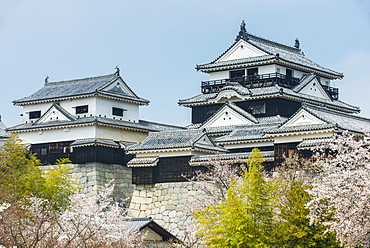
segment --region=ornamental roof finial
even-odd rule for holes
[[[300,45],[299,39],[297,38],[295,39],[295,43],[294,47],[299,49]]]
[[[240,30],[239,33],[236,38],[235,40],[237,41],[241,39],[246,40],[248,40],[249,39],[247,33],[246,28],[246,24],[243,19],[240,26]]]
[[[118,66],[118,64],[115,68],[116,70],[115,74],[118,76],[120,76],[120,70]]]

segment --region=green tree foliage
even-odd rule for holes
[[[32,196],[45,199],[57,209],[66,207],[69,203],[69,197],[76,191],[76,187],[68,172],[69,167],[71,162],[67,159],[58,160],[55,165],[51,165],[49,170],[44,171],[38,166],[41,164],[35,155],[28,150],[27,146],[23,144],[21,139],[15,134],[11,134],[8,139],[0,149],[0,191],[5,201],[14,202],[27,199]]]
[[[263,159],[258,149],[254,149],[247,163],[248,167],[244,168],[240,180],[233,179],[225,200],[216,205],[209,205],[203,210],[196,211],[194,217],[199,221],[198,230],[200,234],[211,247],[270,247],[273,242],[272,233],[274,224],[273,219],[273,187],[271,183],[265,180],[263,174],[259,171],[264,168],[262,165]]]
[[[198,222],[198,233],[210,247],[305,247],[340,247],[333,232],[325,232],[327,227],[323,225],[311,225],[308,217],[309,211],[305,206],[310,200],[310,196],[307,191],[311,186],[311,182],[318,170],[308,161],[304,161],[296,157],[288,159],[286,163],[275,171],[273,176],[266,176],[262,171],[263,158],[258,149],[254,149],[248,159],[246,168],[244,168],[240,178],[236,177],[232,179],[226,198],[217,204],[210,204],[203,209],[195,212],[194,216]]]

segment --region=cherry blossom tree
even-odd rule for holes
[[[329,230],[336,232],[338,240],[346,247],[370,247],[370,150],[370,139],[367,134],[362,138],[352,135],[347,132],[342,132],[344,134],[335,136],[332,143],[319,147],[317,157],[317,163],[323,170],[322,176],[317,178],[317,182],[313,184],[313,188],[308,191],[312,196],[312,200],[307,205],[310,211],[309,217],[312,223],[322,223],[329,226]]]
[[[71,199],[72,205],[61,213],[51,206],[46,199],[36,198],[31,198],[28,204],[22,204],[18,202],[19,206],[13,205],[3,205],[1,215],[0,224],[0,244],[9,247],[74,247],[141,247],[144,236],[139,234],[138,230],[131,228],[126,214],[126,210],[116,203],[112,202],[111,195],[113,191],[113,185],[106,185],[108,186],[95,197],[89,198],[82,194],[74,195]]]

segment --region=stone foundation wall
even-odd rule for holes
[[[187,204],[192,201],[193,196],[196,194],[190,182],[178,182],[176,183],[163,183],[144,185],[134,185],[134,190],[129,209],[129,215],[132,217],[152,217],[154,221],[176,236],[179,237],[183,237],[185,230],[184,222],[190,222],[191,218],[184,219],[185,215],[183,214]]]
[[[76,179],[82,190],[82,192],[88,196],[93,196],[108,183],[113,179],[113,183],[115,186],[114,196],[113,196],[115,200],[124,200],[131,197],[133,192],[132,178],[132,174],[131,169],[126,166],[117,164],[108,164],[95,162],[91,162],[93,163],[74,164],[72,170],[72,176]]]

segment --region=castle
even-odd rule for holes
[[[216,158],[226,162],[247,158],[253,148],[258,147],[264,156],[265,167],[269,169],[281,163],[283,156],[298,152],[304,156],[311,156],[310,148],[329,140],[335,134],[346,130],[359,135],[364,130],[370,131],[370,120],[357,115],[361,109],[339,100],[339,89],[332,87],[332,81],[343,78],[343,74],[324,67],[307,58],[301,50],[298,38],[292,47],[250,34],[243,21],[234,43],[212,62],[195,66],[197,70],[210,75],[209,81],[201,82],[201,93],[178,102],[180,106],[191,108],[191,124],[182,127],[140,120],[139,107],[149,104],[149,100],[137,96],[122,78],[119,69],[113,74],[58,82],[49,82],[47,78],[43,87],[31,95],[14,101],[15,105],[23,107],[23,122],[6,130],[18,134],[38,156],[45,165],[54,163],[57,158],[68,157],[73,163],[72,173],[80,182],[86,194],[93,195],[111,179],[115,179],[115,196],[117,200],[130,198],[130,216],[135,217],[151,217],[175,235],[181,236],[184,230],[179,224],[180,213],[195,193],[185,177],[191,178],[196,170],[203,170],[210,160]]]

